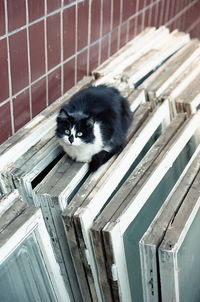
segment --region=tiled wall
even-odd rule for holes
[[[191,33],[192,37],[200,37],[200,0],[76,0],[0,0],[0,144],[51,103],[61,96],[78,81],[114,53],[128,41],[147,26],[159,26],[165,24],[172,30],[176,28]]]

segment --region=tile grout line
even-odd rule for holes
[[[141,30],[144,30],[145,24],[145,15],[147,10],[143,10],[142,15],[142,26]],[[146,7],[146,0],[144,0],[144,7]]]
[[[88,14],[89,12],[88,25],[88,41],[87,45],[88,44],[87,59],[87,75],[89,75],[89,66],[90,56],[89,47],[91,40],[91,4],[92,0],[89,0],[89,5],[88,12],[89,10]]]
[[[113,24],[113,0],[111,0],[111,5],[110,20],[110,26],[108,36],[109,34],[108,39],[108,58],[110,57],[111,51],[111,35]]]
[[[123,25],[122,18],[123,3],[123,0],[121,0],[120,3],[120,12],[119,21],[119,25],[120,25],[118,29],[118,37],[117,48],[117,52],[120,48],[120,44],[121,40],[120,42],[121,38],[121,26]]]
[[[32,118],[32,102],[31,85],[31,71],[30,54],[30,43],[29,30],[27,27],[27,46],[28,62],[28,68],[29,84],[29,107],[30,121]],[[28,24],[29,20],[28,3],[28,0],[26,0],[26,21]]]
[[[75,61],[74,65],[75,69],[74,76],[74,82],[76,86],[77,80],[77,57],[78,41],[78,4],[76,0],[75,15],[75,52],[74,57]]]
[[[165,24],[169,18],[170,6],[170,0],[168,0],[167,5],[166,13],[165,17],[166,15],[165,20]]]
[[[48,50],[47,33],[47,17],[45,17],[44,20],[44,36],[45,52],[45,70],[46,78],[45,76],[46,80],[46,107],[47,107],[49,102],[48,101]],[[45,0],[44,3],[45,12],[45,16],[47,16],[47,0]]]
[[[44,21],[45,18],[52,16],[62,11],[62,9],[60,8],[58,9],[57,9],[49,13],[44,14],[44,16],[40,17],[37,19],[33,21],[32,21],[29,23],[18,28],[17,28],[14,30],[10,32],[7,31],[7,34],[0,36],[0,40],[8,36],[10,36],[16,33],[21,31],[21,30],[25,29],[30,26],[40,22],[40,21]],[[66,9],[76,5],[76,3],[80,3],[84,1],[85,0],[80,0],[75,3],[70,3],[69,5],[63,6],[64,10],[66,7]],[[64,0],[60,0],[62,1]]]
[[[138,24],[137,20],[138,22],[137,18],[138,20],[138,15],[140,14],[136,13],[135,16],[135,20],[134,24],[135,22],[134,36],[134,38],[137,34],[137,22]],[[139,0],[137,0],[136,5],[136,12],[140,11],[139,10]],[[130,19],[132,19],[131,17]]]
[[[60,52],[61,58],[60,57],[61,65],[61,96],[63,95],[64,91],[64,63],[63,65],[64,59],[64,42],[63,44],[64,38],[64,30],[63,23],[64,13],[63,4],[63,0],[61,2],[60,22],[60,40],[61,54]]]
[[[102,45],[103,36],[102,38],[103,26],[103,0],[101,0],[101,4],[100,15],[100,31],[99,38],[100,36],[99,42],[99,46],[98,61],[98,66],[100,65],[101,61]]]
[[[198,24],[199,22],[200,24],[200,16],[195,22],[191,24],[187,30],[187,32],[191,32],[189,31],[191,30],[197,26]]]
[[[113,28],[113,17],[114,5],[113,1],[115,0],[111,0],[111,14],[110,18],[111,18],[110,22],[110,26],[109,39],[109,44],[108,59],[111,55],[111,45],[112,35],[111,35]]]
[[[12,92],[12,85],[11,68],[10,50],[10,47],[8,33],[8,15],[7,6],[7,2],[8,1],[4,0],[5,14],[5,27],[7,48],[7,53],[8,69],[9,87],[9,97],[8,101],[10,104],[10,110],[11,126],[12,136],[14,133],[14,113],[13,109]]]
[[[174,22],[174,21],[178,21],[176,20],[180,17],[194,5],[200,0],[194,0],[194,2],[188,4],[183,10],[176,14],[176,16],[174,17],[165,24],[165,26],[167,26]]]

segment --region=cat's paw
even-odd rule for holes
[[[94,172],[100,167],[100,163],[98,158],[97,157],[95,158],[94,159],[95,155],[94,155],[91,162],[89,164],[89,171],[90,173]]]
[[[89,164],[89,172],[94,172],[103,164],[107,161],[107,157],[109,153],[106,151],[104,150],[92,156],[92,159],[90,163]]]

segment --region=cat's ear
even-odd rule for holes
[[[61,109],[58,115],[58,118],[62,120],[64,120],[68,118],[69,117],[66,111],[62,109]]]
[[[86,119],[86,123],[87,127],[91,127],[92,128],[94,124],[94,118],[93,117],[89,117]]]

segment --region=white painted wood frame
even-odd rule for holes
[[[171,111],[173,116],[178,113],[177,112],[177,106],[175,101],[179,96],[181,94],[186,90],[189,85],[192,85],[192,82],[195,81],[196,77],[198,77],[200,73],[200,67],[199,62],[200,60],[200,56],[198,55],[185,70],[181,75],[177,77],[173,83],[167,88],[166,89],[160,98],[164,99],[168,98],[170,105]],[[181,112],[180,108],[178,112]],[[193,102],[196,103],[196,102],[197,101]]]
[[[167,227],[166,232],[158,251],[161,282],[161,296],[163,302],[174,301],[179,302],[183,301],[194,302],[199,301],[200,297],[199,284],[199,234],[200,210],[200,192],[199,188],[200,178],[200,171],[196,177],[189,191],[179,209],[175,214],[174,218],[170,225]],[[180,260],[183,256],[184,261]]]
[[[200,44],[198,40],[191,40],[179,50],[160,67],[148,78],[139,86],[139,89],[144,89],[147,93],[150,101],[155,102],[156,99],[161,99],[166,89],[170,87],[177,78],[181,76],[190,65],[196,58],[200,58]]]
[[[47,228],[50,233],[57,260],[58,260],[67,285],[72,284],[72,288],[77,286],[73,285],[75,278],[73,271],[72,263],[70,262],[71,258],[68,248],[64,233],[64,229],[62,223],[60,213],[65,210],[74,193],[81,185],[87,176],[88,168],[88,164],[81,163],[77,163],[71,160],[65,155],[52,169],[44,179],[37,186],[31,193],[33,199],[34,205],[41,207]],[[29,175],[28,171],[25,168],[23,180],[27,180],[26,184],[28,183]],[[143,98],[140,96],[138,101],[138,93],[137,96],[136,103],[143,102]],[[147,110],[150,114],[150,105],[146,103]],[[146,113],[142,119],[141,124],[146,119],[147,115]],[[130,94],[130,102],[136,100]],[[78,293],[78,289],[74,289],[73,291]],[[133,109],[135,110],[136,107],[134,103]],[[76,301],[81,298],[76,297]],[[49,154],[45,155],[49,157]]]
[[[65,94],[65,95],[60,98],[43,111],[32,120],[23,127],[15,134],[4,143],[0,147],[0,191],[6,195],[6,189],[3,181],[1,177],[1,173],[6,167],[10,167],[16,160],[35,144],[51,130],[55,129],[56,121],[56,117],[61,106],[68,102],[72,95],[73,95],[81,89],[88,86],[92,83],[92,77],[85,77]]]
[[[159,29],[155,30],[155,28],[148,28],[136,37],[125,46],[123,51],[120,51],[115,54],[105,62],[97,69],[93,71],[93,75],[96,80],[95,85],[109,83],[110,79],[116,77],[121,74],[122,75],[125,69],[145,55],[151,50],[159,46],[161,42],[169,38],[170,34],[168,29],[164,27],[160,27]]]
[[[61,213],[66,207],[73,196],[74,192],[80,187],[82,182],[87,176],[88,164],[74,162],[64,155],[43,180],[36,187],[33,191],[33,200],[35,205],[41,208],[47,229],[50,235],[56,259],[58,261],[65,283],[70,295],[70,297],[74,302],[78,302],[82,301],[78,284],[68,245],[65,236],[64,229],[61,218]]]
[[[150,49],[147,53],[138,60],[130,65],[124,70],[123,75],[127,77],[130,85],[137,87],[139,82],[147,76],[150,73],[157,69],[160,65],[182,47],[189,42],[189,36],[184,33],[175,30],[169,36],[162,40],[156,45]]]
[[[163,132],[150,149],[138,165],[129,176],[120,189],[113,197],[103,210],[94,221],[90,231],[92,243],[96,266],[98,273],[98,277],[104,301],[110,301],[112,296],[110,288],[110,284],[112,277],[107,274],[107,264],[106,259],[104,256],[104,247],[102,235],[102,230],[107,224],[110,220],[115,212],[119,207],[123,201],[130,193],[134,186],[136,186],[139,180],[143,175],[150,167],[153,162],[159,155],[176,133],[181,126],[185,122],[186,118],[185,114],[181,114],[176,116],[176,117]]]
[[[93,280],[97,295],[98,301],[103,301],[99,284],[97,274],[90,236],[89,232],[95,218],[106,204],[107,201],[113,192],[117,187],[129,169],[131,165],[140,153],[150,138],[159,126],[162,125],[162,132],[170,122],[169,115],[169,109],[168,102],[164,102],[149,116],[142,126],[130,141],[122,152],[117,158],[112,166],[102,178],[97,187],[96,190],[92,191],[89,196],[85,199],[83,204],[76,211],[73,216],[77,233],[80,227],[81,229],[81,236],[77,239],[85,243],[80,245],[83,249],[81,253],[88,263],[92,274]],[[91,292],[94,292],[93,288],[91,288]]]
[[[109,264],[109,271],[113,268],[117,271],[115,275],[117,283],[117,286],[115,284],[115,290],[118,285],[118,292],[120,301],[127,302],[132,302],[125,254],[123,239],[123,235],[130,224],[134,220],[141,209],[159,183],[160,181],[170,168],[182,150],[193,135],[195,131],[199,131],[200,119],[200,114],[196,114],[189,119],[188,123],[181,128],[174,137],[173,141],[170,145],[169,149],[164,153],[159,155],[156,161],[152,165],[150,169],[145,173],[143,178],[139,181],[137,186],[133,189],[131,193],[123,202],[113,216],[111,221],[107,224],[102,233],[106,241],[109,246],[105,246],[106,252],[113,261],[114,262]],[[200,145],[198,143],[195,153],[197,153],[200,149]],[[199,132],[195,137],[199,138]]]
[[[190,188],[197,174],[200,169],[200,151],[191,162],[185,174],[181,177],[178,185],[174,191],[165,201],[144,235],[140,241],[140,250],[141,264],[143,283],[143,296],[144,302],[159,302],[160,286],[160,281],[158,262],[158,248],[162,241],[165,234],[167,228],[171,226],[173,219],[182,203]]]
[[[199,85],[200,81],[200,72],[193,80],[192,82],[188,83],[188,85],[181,93],[177,95],[174,101],[175,101],[176,107],[178,112],[187,112],[189,115],[195,113],[199,108],[200,110],[200,89]]]
[[[112,157],[108,162],[101,167],[94,173],[89,175],[77,193],[66,208],[62,215],[68,242],[72,256],[79,282],[83,298],[87,302],[97,299],[95,290],[93,290],[93,299],[92,299],[91,295],[91,291],[88,285],[84,267],[82,261],[82,255],[80,255],[76,239],[77,237],[73,218],[76,211],[80,208],[87,196],[91,196],[91,192],[94,196],[98,187],[101,186],[104,181],[105,173],[107,178],[109,168],[113,163],[115,161],[115,157]],[[150,114],[151,110],[151,105],[146,103],[140,105],[140,106],[134,115],[134,120],[129,130],[127,137],[127,141],[129,142],[133,136],[143,124]],[[61,200],[66,199],[65,194],[62,194]]]
[[[62,148],[59,144],[57,139],[55,136],[55,131],[49,131],[38,143],[33,146],[15,162],[4,170],[1,175],[4,185],[7,194],[17,187],[24,201],[30,204],[33,204],[32,189],[33,191],[33,183],[37,176],[50,164],[57,158],[59,158],[62,154]]]
[[[27,208],[6,227],[3,232],[0,233],[0,264],[4,262],[7,258],[30,234],[34,234],[35,239],[36,243],[39,247],[42,254],[43,259],[42,259],[45,264],[47,273],[53,289],[55,297],[58,302],[70,302],[69,296],[64,284],[58,264],[55,259],[49,236],[46,229],[43,219],[41,211],[42,210],[32,207]]]

